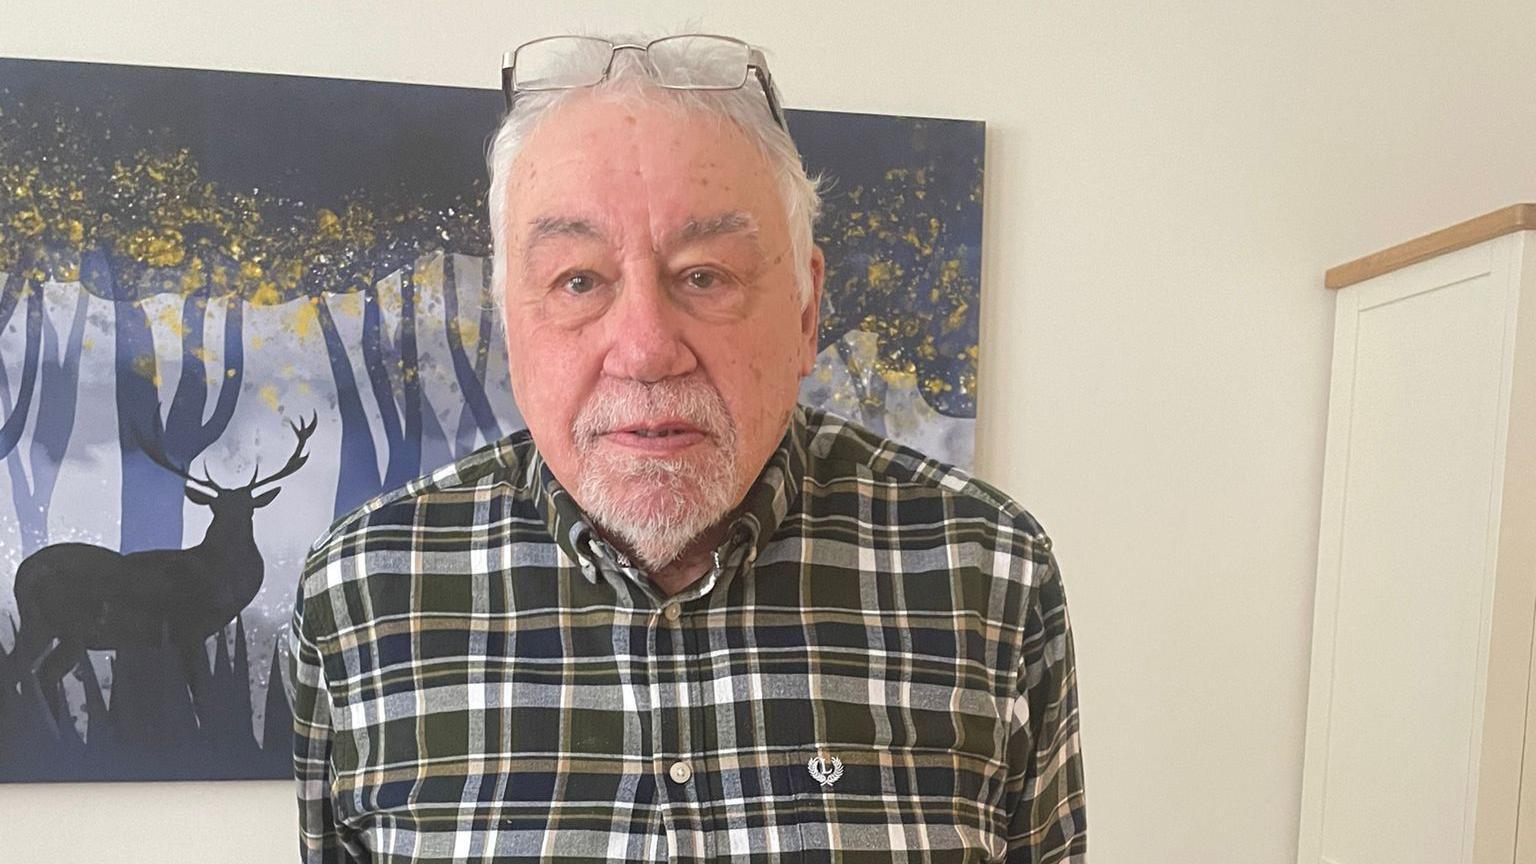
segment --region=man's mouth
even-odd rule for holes
[[[682,421],[670,421],[631,424],[615,428],[603,437],[615,443],[634,449],[652,452],[676,452],[703,441],[708,437],[698,426]]]
[[[660,437],[673,434],[692,433],[703,433],[700,427],[686,420],[678,418],[663,418],[665,419],[649,420],[618,424],[611,431],[616,432]]]
[[[663,438],[678,434],[685,434],[690,431],[697,431],[687,429],[680,427],[671,427],[655,429],[641,427],[621,431],[626,431],[644,438]]]

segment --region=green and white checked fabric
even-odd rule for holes
[[[936,861],[1085,862],[1086,827],[1073,644],[1061,578],[1045,532],[1025,510],[990,486],[837,418],[801,405],[707,576],[679,596],[666,597],[593,531],[521,432],[361,507],[315,542],[302,577],[289,642],[302,858],[305,862],[732,861]]]

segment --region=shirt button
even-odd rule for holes
[[[679,606],[676,603],[665,606],[663,612],[668,621],[677,621],[681,613]]]
[[[672,780],[679,784],[684,784],[688,782],[693,774],[690,765],[685,761],[677,761],[672,764],[669,769],[669,775]]]

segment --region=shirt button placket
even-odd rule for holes
[[[654,659],[659,662],[658,674],[665,668],[669,674],[671,695],[654,707],[657,711],[658,751],[676,754],[675,760],[664,764],[665,782],[670,788],[665,794],[664,820],[667,824],[668,841],[674,845],[674,852],[687,857],[706,855],[710,845],[701,833],[695,797],[699,791],[694,782],[694,764],[688,755],[696,746],[684,706],[691,704],[690,694],[688,639],[681,621],[684,612],[679,602],[669,600],[656,611],[652,631],[656,640],[667,645],[669,650],[658,652]]]
[[[679,785],[686,785],[692,777],[692,768],[687,760],[679,760],[672,763],[668,769],[668,776],[675,783]],[[681,610],[678,603],[674,602],[666,604],[660,612],[667,622],[674,623],[678,621],[681,616]]]

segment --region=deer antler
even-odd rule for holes
[[[227,491],[211,479],[211,475],[205,465],[205,479],[200,479],[192,476],[184,469],[171,462],[159,447],[146,442],[139,429],[135,428],[131,432],[133,439],[140,450],[154,463],[190,483],[207,487],[215,492]]]
[[[257,487],[278,481],[292,474],[304,465],[308,458],[308,454],[303,452],[307,441],[317,428],[318,413],[312,415],[310,420],[299,425],[295,425],[291,420],[288,424],[298,439],[293,453],[284,466],[275,473],[267,477],[252,482],[246,488],[253,490]]]

